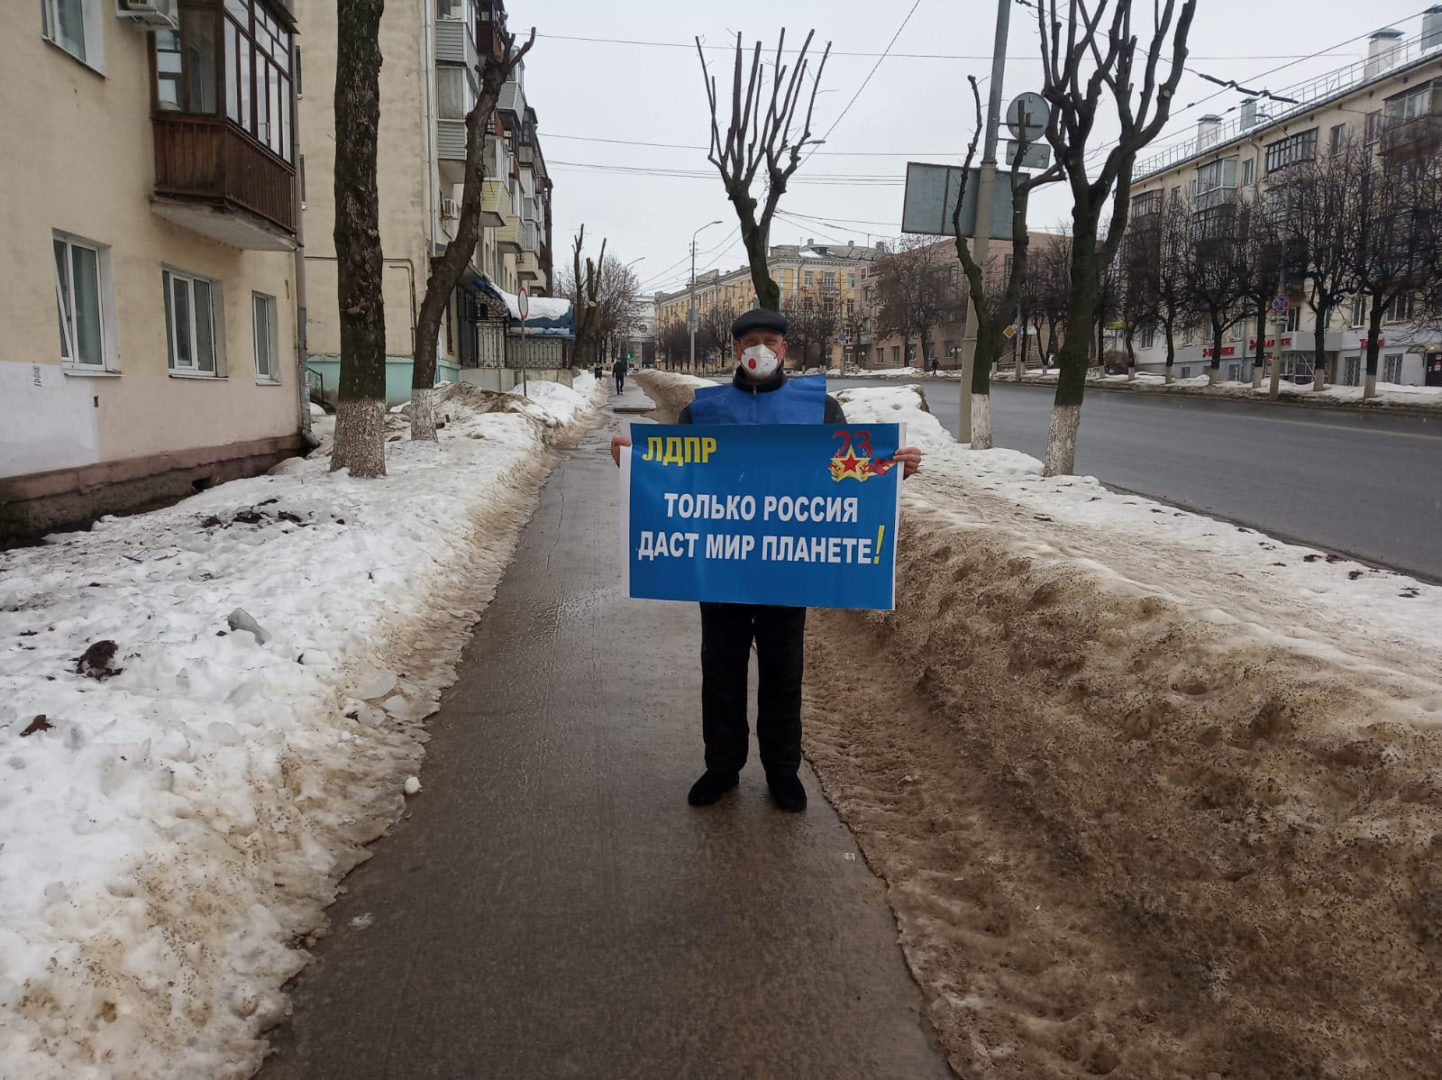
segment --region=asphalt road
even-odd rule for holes
[[[1252,526],[1284,539],[1295,540],[1442,582],[1442,420],[1370,415],[1295,406],[1212,401],[1099,391],[1087,394],[1078,440],[1077,472],[1094,475],[1107,484]],[[996,445],[1043,457],[1053,391],[1049,387],[993,386],[993,422]],[[960,389],[956,380],[919,379],[933,413],[954,434],[957,428]],[[895,380],[832,379],[830,386],[897,385]]]

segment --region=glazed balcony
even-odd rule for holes
[[[292,250],[295,246],[296,221],[295,170],[223,118],[159,112],[153,118],[156,180],[152,205],[154,212],[178,225],[233,247],[257,250]]]

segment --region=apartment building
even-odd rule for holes
[[[807,311],[825,311],[834,318],[834,330],[827,337],[825,358],[812,357],[812,362],[825,361],[824,367],[840,365],[851,343],[845,327],[848,320],[856,317],[860,296],[860,284],[867,268],[886,247],[863,247],[849,241],[844,245],[817,245],[812,238],[803,245],[772,245],[768,257],[768,267],[780,290],[781,308],[796,323],[804,322]],[[749,267],[743,266],[728,272],[712,270],[697,276],[694,288],[698,323],[717,312],[741,312],[757,305]],[[657,333],[664,334],[668,327],[686,325],[692,290],[688,288],[674,293],[659,293],[655,296]]]
[[[1360,138],[1376,155],[1393,160],[1442,151],[1442,7],[1428,9],[1414,35],[1393,27],[1370,35],[1367,58],[1275,94],[1275,100],[1243,99],[1229,118],[1211,114],[1200,119],[1194,136],[1137,163],[1129,228],[1135,236],[1156,230],[1164,207],[1173,193],[1189,193],[1198,226],[1222,226],[1240,198],[1256,198],[1286,179],[1288,169]],[[1359,386],[1364,378],[1366,335],[1365,297],[1357,297],[1328,322],[1324,357],[1314,357],[1314,317],[1305,305],[1303,287],[1294,286],[1285,320],[1279,319],[1262,343],[1269,361],[1281,364],[1283,376],[1308,381],[1319,362],[1331,383]],[[1442,383],[1442,338],[1413,319],[1413,305],[1405,295],[1387,313],[1378,372],[1380,381],[1407,384]],[[1255,324],[1241,323],[1231,328],[1221,351],[1220,374],[1225,381],[1250,380],[1256,345]],[[1211,362],[1213,346],[1204,327],[1192,326],[1181,331],[1174,372],[1179,378],[1203,374]],[[1161,372],[1165,366],[1165,344],[1161,330],[1144,326],[1137,335],[1139,370]]]
[[[427,0],[415,5],[388,5],[381,19],[380,121],[378,175],[387,346],[387,400],[409,400],[418,312],[432,261],[457,234],[466,152],[465,118],[478,99],[480,57],[499,54],[507,10],[501,0]],[[449,306],[437,352],[437,380],[458,382],[469,371],[559,364],[565,331],[539,325],[528,340],[521,336],[516,295],[523,286],[533,297],[548,293],[551,283],[550,228],[551,185],[536,129],[536,114],[526,103],[521,67],[504,87],[486,137],[480,237],[467,275]],[[307,353],[312,389],[330,400],[338,387],[340,342],[333,229],[334,119],[332,95],[336,60],[336,8],[334,0],[295,0],[306,28],[304,73],[316,92],[299,96],[307,300]]]
[[[175,497],[236,477],[260,472],[302,447],[303,403],[295,319],[298,221],[294,138],[295,16],[290,0],[43,0],[0,4],[0,138],[7,190],[0,222],[0,329],[0,542]]]

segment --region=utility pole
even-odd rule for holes
[[[695,262],[697,238],[700,232],[713,225],[722,223],[719,218],[702,226],[693,232],[690,250],[691,258],[691,270],[690,274],[688,327],[689,331],[689,369],[693,374],[696,370],[695,343],[697,324],[697,316],[695,298]]]
[[[987,265],[997,168],[997,151],[1011,0],[998,0],[998,5],[983,154],[978,177],[976,227],[972,243],[973,256],[985,275]],[[971,440],[971,386],[975,362],[976,334],[981,315],[977,296],[971,296],[971,320],[962,344],[962,363],[958,441],[969,444]]]

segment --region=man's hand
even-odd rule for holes
[[[610,451],[614,462],[619,468],[620,462],[621,448],[632,446],[632,441],[629,437],[623,436],[614,436],[611,441]],[[917,456],[919,462],[919,450]]]
[[[904,467],[903,478],[910,477],[920,468],[922,457],[921,449],[914,447],[904,447],[897,450],[893,457],[892,461],[902,463]]]

